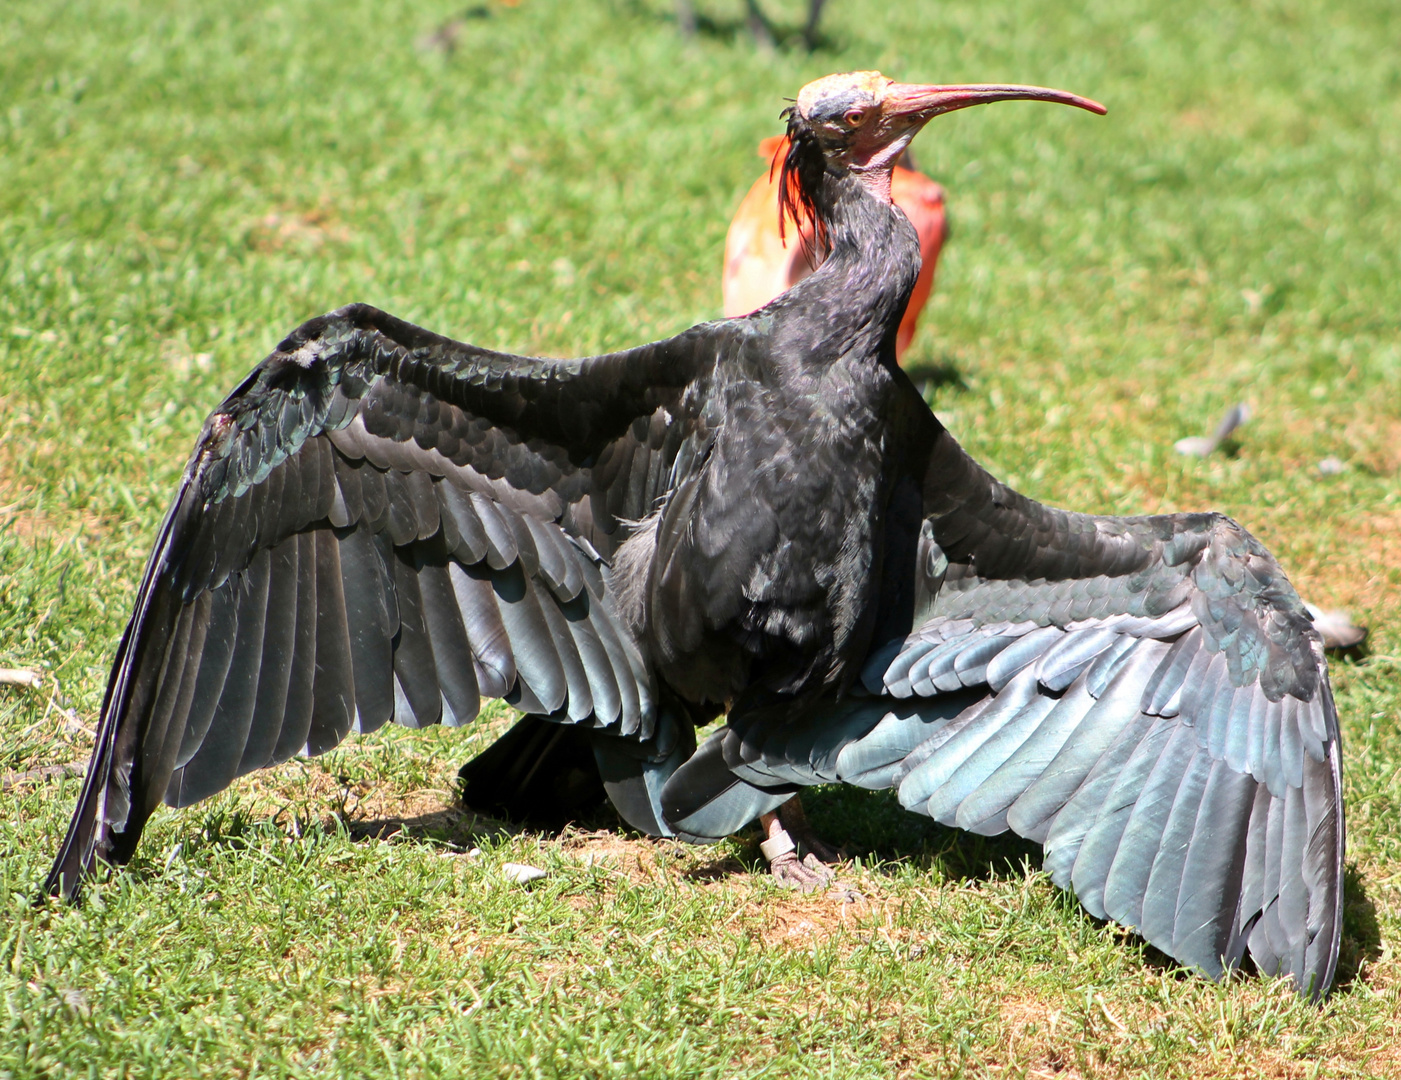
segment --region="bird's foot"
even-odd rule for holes
[[[766,837],[760,846],[775,881],[782,886],[806,893],[823,890],[838,894],[848,903],[862,899],[857,891],[837,879],[835,873],[824,863],[828,859],[834,862],[840,859],[840,853],[811,834],[800,805],[786,816],[803,835],[802,849],[785,825],[783,811],[798,801],[794,799],[777,813],[763,814],[759,821]]]
[[[770,874],[779,885],[804,893],[827,889],[835,884],[835,876],[832,870],[810,854],[801,859],[794,850],[769,860]]]

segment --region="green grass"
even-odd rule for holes
[[[803,82],[830,71],[874,66],[906,81],[1019,81],[1061,86],[1107,102],[1109,117],[1012,104],[938,120],[914,147],[922,168],[947,185],[955,231],[910,365],[955,433],[999,474],[1040,499],[1103,513],[1220,507],[1265,539],[1309,599],[1346,606],[1373,630],[1371,657],[1333,665],[1343,728],[1350,857],[1342,986],[1317,1010],[1264,979],[1207,984],[1084,914],[1040,874],[1033,846],[960,837],[903,813],[890,798],[827,790],[811,797],[816,824],[864,854],[847,872],[867,903],[783,895],[758,874],[752,838],[701,850],[626,838],[602,818],[595,833],[481,833],[447,811],[455,767],[486,742],[486,731],[387,732],[255,779],[196,809],[157,816],[134,863],[74,910],[28,906],[76,797],[76,780],[21,784],[0,796],[0,1076],[1297,1076],[1401,1076],[1401,733],[1401,328],[1401,59],[1389,0],[1030,4],[833,0],[822,51],[757,54],[741,32],[739,0],[697,0],[713,28],[688,46],[670,23],[671,0],[527,0],[466,22],[455,54],[418,52],[414,42],[461,8],[461,0],[275,3],[11,0],[0,16],[0,663],[47,669],[41,691],[0,690],[0,770],[14,772],[85,758],[109,664],[154,530],[201,419],[245,370],[303,318],[357,299],[481,345],[573,355],[656,338],[719,312],[719,258],[728,215],[760,167],[753,149]],[[1234,453],[1194,462],[1171,451],[1240,398],[1257,408]],[[528,861],[551,871],[531,888],[507,884],[500,863]],[[770,2],[796,28],[801,4]],[[1331,455],[1347,468],[1323,477],[1316,462]]]

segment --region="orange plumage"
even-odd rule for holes
[[[758,154],[773,165],[756,180],[737,210],[727,233],[722,284],[724,315],[730,317],[747,314],[764,305],[813,272],[792,229],[786,239],[780,235],[778,220],[779,167],[788,147],[786,137],[776,136],[761,141]],[[897,165],[892,177],[892,198],[913,224],[919,237],[923,265],[898,332],[897,356],[903,355],[914,336],[919,316],[931,292],[938,257],[947,234],[943,187],[918,172]],[[798,228],[805,233],[811,225],[802,220]]]

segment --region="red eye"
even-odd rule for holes
[[[856,108],[847,112],[843,117],[844,121],[847,125],[852,127],[859,126],[865,118],[865,112]]]

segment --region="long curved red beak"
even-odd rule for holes
[[[961,85],[923,85],[894,83],[887,88],[882,100],[882,111],[889,115],[908,117],[924,123],[938,115],[972,106],[1007,100],[1036,100],[1073,106],[1102,115],[1107,112],[1106,107],[1096,101],[1063,91],[1035,86],[979,84]]]

